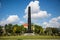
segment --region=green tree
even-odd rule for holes
[[[24,33],[26,31],[23,25],[19,26],[21,27],[21,32]]]
[[[45,31],[46,34],[49,35],[58,35],[59,31],[58,28],[55,28],[47,27]]]
[[[53,35],[58,35],[59,31],[59,29],[57,28],[52,28],[52,31]]]
[[[51,35],[52,33],[52,28],[51,27],[47,27],[44,32],[45,32],[46,35]]]
[[[42,26],[36,25],[35,26],[35,33],[39,34],[43,33],[43,29]]]
[[[21,27],[16,24],[13,26],[13,31],[16,36],[17,33],[17,35],[21,34],[22,30],[21,32]]]
[[[12,31],[13,33],[12,28],[12,24],[8,24],[8,26],[6,23],[5,27],[6,33],[7,35],[11,35]]]
[[[3,32],[2,27],[0,24],[0,36],[1,36]]]

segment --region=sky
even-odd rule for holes
[[[44,28],[49,27],[60,27],[60,0],[0,0],[0,25],[4,26],[6,24],[11,24],[9,23],[15,24],[19,24],[20,25],[28,22],[27,21],[28,15],[27,17],[28,13],[28,8],[30,5],[31,9],[31,22],[35,24],[40,25]]]

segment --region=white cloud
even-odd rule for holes
[[[52,14],[47,14],[47,12],[45,11],[40,11],[39,13],[33,14],[32,13],[32,18],[44,18],[50,16]]]
[[[27,6],[25,10],[25,13],[28,13],[28,7],[31,6],[31,11],[32,13],[36,13],[39,12],[40,8],[39,3],[39,1],[33,1],[35,2],[31,1]]]
[[[18,16],[19,15],[12,15],[8,16],[8,18],[4,20],[0,21],[0,25],[3,25],[16,22],[19,20],[20,20]]]
[[[45,25],[49,24],[47,22],[43,22],[44,26]]]
[[[44,27],[56,27],[56,28],[60,27],[60,16],[59,16],[55,18],[52,18],[49,22],[45,22],[42,24],[46,26]]]
[[[10,23],[14,22],[20,19],[19,18],[17,15],[11,15],[5,20],[8,21]]]
[[[51,16],[51,14],[48,14],[47,11],[43,11],[41,10],[39,5],[39,1],[35,0],[36,1],[31,1],[27,6],[25,10],[26,15],[24,15],[24,18],[27,18],[28,10],[29,5],[31,8],[31,18],[35,19],[39,18],[43,18]]]
[[[22,21],[20,21],[20,24],[24,24],[24,22]]]

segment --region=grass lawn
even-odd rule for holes
[[[60,39],[60,36],[44,36],[40,35],[42,36],[37,35],[31,36],[26,36],[20,35],[22,36],[0,36],[0,40],[9,40],[7,39],[12,40],[19,40],[28,39],[32,39],[30,40],[35,39],[33,40],[39,39],[37,40],[44,39],[55,39],[53,40],[57,39]]]

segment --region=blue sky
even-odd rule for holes
[[[27,9],[27,7],[30,4],[30,2],[32,2],[33,1],[33,4],[36,0],[0,0],[0,26],[2,24],[2,21],[4,24],[5,20],[6,20],[11,17],[10,16],[15,15],[18,16],[19,21],[17,22],[18,24],[25,23],[27,22],[26,18],[22,17],[26,15],[26,13],[25,13],[25,9]],[[38,3],[38,6],[40,6],[39,9],[41,9],[39,11],[42,10],[42,13],[43,11],[46,11],[48,16],[47,16],[48,18],[42,18],[41,17],[37,19],[36,18],[34,19],[35,21],[31,23],[36,23],[36,24],[43,25],[44,24],[44,25],[51,24],[49,21],[52,21],[53,19],[55,20],[56,19],[58,20],[56,22],[58,22],[60,24],[60,21],[59,21],[60,19],[58,19],[60,17],[60,0],[38,0],[39,3]],[[51,16],[48,15],[48,14],[51,14]],[[54,19],[54,18],[56,18]],[[33,14],[34,15],[34,14]],[[49,17],[48,16],[49,16]],[[16,19],[17,20],[17,19]],[[4,22],[3,21],[4,21]],[[59,21],[59,22],[58,22]],[[11,23],[11,22],[10,22]],[[18,22],[19,22],[19,23]],[[60,26],[60,25],[59,26]]]

